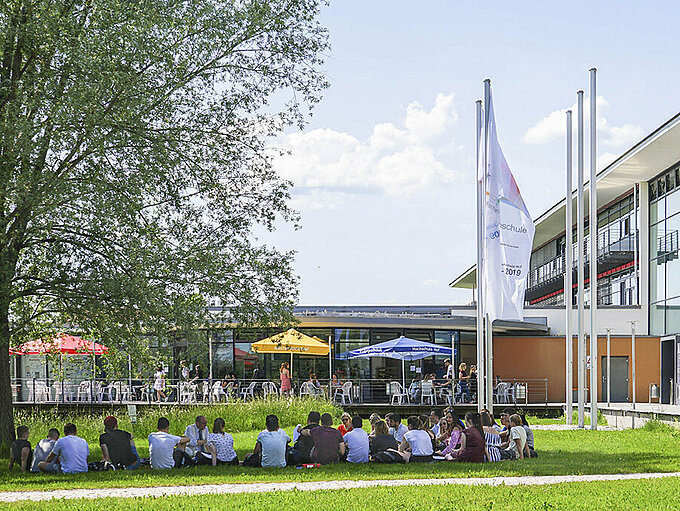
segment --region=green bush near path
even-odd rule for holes
[[[680,478],[665,479],[578,483],[568,483],[540,486],[463,486],[381,487],[364,489],[274,492],[269,493],[131,498],[108,498],[93,500],[63,500],[47,502],[34,502],[26,501],[2,505],[0,509],[9,508],[21,511],[42,510],[46,508],[64,510],[98,511],[102,509],[159,511],[180,509],[205,510],[257,509],[261,511],[354,509],[478,509],[491,510],[580,509],[607,510],[680,509],[680,494],[677,490]]]

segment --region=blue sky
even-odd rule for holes
[[[304,133],[291,131],[274,142],[293,154],[275,162],[279,173],[294,181],[293,204],[302,215],[301,231],[285,226],[259,239],[283,250],[295,249],[301,304],[444,304],[469,302],[470,292],[449,289],[448,282],[474,262],[474,100],[481,96],[483,78],[491,78],[500,141],[532,216],[536,217],[564,195],[564,117],[561,110],[574,104],[579,87],[588,94],[588,68],[598,67],[598,155],[602,166],[680,110],[680,84],[678,16],[680,9],[674,2],[417,2],[336,0],[323,10],[322,22],[329,28],[332,46],[324,70],[331,84]]]

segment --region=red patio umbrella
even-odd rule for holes
[[[62,334],[50,340],[36,340],[27,342],[20,347],[20,354],[41,355],[48,353],[71,354],[81,354],[90,355],[94,352],[95,355],[101,355],[109,350],[109,348],[100,344],[77,337],[66,334]]]
[[[23,355],[23,352],[20,351],[11,347],[9,349],[9,355]]]

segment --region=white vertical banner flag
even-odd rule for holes
[[[489,314],[489,319],[522,320],[526,286],[535,228],[517,185],[498,142],[492,96],[490,95],[488,137],[486,145],[486,172],[484,222],[484,265],[483,263],[485,313]]]

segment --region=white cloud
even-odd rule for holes
[[[604,97],[597,96],[597,126],[601,144],[615,148],[624,148],[639,140],[643,134],[643,128],[632,124],[625,124],[621,126],[611,126],[605,116],[610,109],[610,105]],[[567,108],[553,111],[545,117],[541,119],[528,129],[523,138],[524,142],[531,144],[545,144],[565,139],[566,130],[566,114]],[[586,140],[590,116],[589,100],[584,100],[584,121],[586,133]],[[576,126],[577,106],[575,102],[570,108],[573,113],[573,129],[576,134]]]
[[[414,194],[436,190],[439,185],[453,181],[461,174],[451,168],[450,159],[451,152],[460,150],[462,146],[454,144],[450,128],[455,124],[458,118],[454,103],[454,94],[438,94],[431,109],[427,110],[424,106],[416,102],[409,104],[400,123],[383,122],[375,125],[369,137],[363,141],[350,134],[327,128],[291,134],[283,138],[283,146],[290,154],[277,158],[274,163],[276,169],[284,178],[292,180],[296,186],[295,192],[298,203],[314,208],[337,204],[338,194],[357,193],[383,193],[395,196],[406,197]],[[300,194],[310,195],[300,199]]]
[[[421,283],[422,286],[426,286],[427,287],[439,285],[440,281],[439,279],[434,279],[430,278],[423,281]]]

